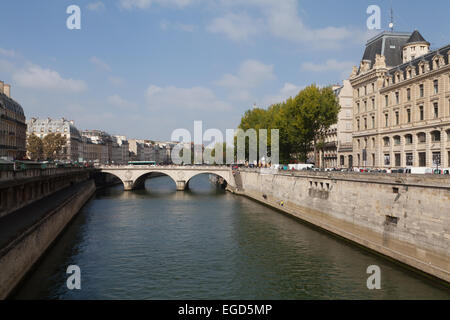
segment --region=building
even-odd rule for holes
[[[25,157],[26,153],[26,123],[23,109],[20,104],[19,104],[11,98],[10,91],[11,87],[0,80],[0,158],[7,160],[21,159]]]
[[[325,169],[326,168],[347,168],[352,166],[352,134],[353,112],[353,90],[349,80],[344,80],[342,86],[334,86],[333,90],[337,98],[341,108],[338,117],[338,122],[329,129],[326,134],[324,144],[324,149],[320,151],[320,159],[323,159]]]
[[[81,136],[73,121],[66,120],[65,118],[57,119],[52,119],[50,118],[42,119],[33,118],[27,122],[28,127],[27,130],[27,135],[31,135],[34,134],[42,139],[49,134],[53,133],[60,134],[66,138],[66,144],[63,148],[62,153],[61,160],[79,161],[79,160],[83,155],[83,149]]]
[[[113,141],[112,148],[112,155],[111,157],[112,163],[117,165],[128,164],[129,160],[129,144],[127,138],[123,136],[112,136]]]
[[[82,142],[86,143],[86,149],[85,147],[86,154],[84,154],[84,161],[97,163],[100,164],[109,164],[112,162],[112,158],[113,138],[107,133],[103,131],[99,130],[85,130],[81,133],[84,138]]]
[[[430,45],[417,30],[412,33],[402,33],[384,32],[367,42],[365,52],[359,68],[354,67],[350,80],[353,90],[354,125],[353,142],[353,158],[355,166],[384,168],[412,166],[417,167],[450,167],[450,66],[449,61],[450,45],[430,51]]]

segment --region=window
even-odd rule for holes
[[[386,138],[383,138],[384,145],[385,147],[389,147],[390,145],[390,138],[388,137],[384,137]]]
[[[372,165],[375,166],[376,165],[375,160],[375,154],[373,154],[371,155],[372,159]]]
[[[424,97],[424,85],[422,84],[420,84],[419,89],[419,95],[420,97]]]
[[[439,90],[439,84],[438,80],[434,80],[434,86],[433,84],[434,90],[434,94],[438,94]]]
[[[419,120],[422,121],[424,120],[424,108],[423,106],[419,106]]]
[[[389,96],[387,95],[385,95],[385,106],[388,107],[389,105]]]
[[[406,156],[406,166],[413,166],[413,154],[411,153],[407,153]]]
[[[385,154],[384,157],[384,162],[385,166],[389,166],[390,164],[390,156],[389,154]]]
[[[372,93],[376,92],[375,91],[375,85],[376,84],[372,83]]]
[[[424,133],[420,133],[416,136],[418,136],[418,142],[421,143],[425,143],[426,141],[426,134]]]
[[[411,90],[409,87],[407,90],[407,100],[410,101],[411,99]]]
[[[435,131],[431,132],[431,138],[432,142],[440,142],[441,140],[441,135],[440,131]]]
[[[441,153],[439,152],[433,152],[432,154],[433,166],[440,166],[441,162]]]
[[[426,165],[426,152],[422,152],[418,154],[419,158],[419,167],[425,167]]]
[[[372,121],[372,129],[376,128],[375,127],[375,116],[373,116],[371,117]]]
[[[357,129],[359,132],[360,128],[360,121],[361,120],[357,119]]]
[[[421,65],[420,70],[421,68],[421,72],[422,74],[425,73],[425,65]]]
[[[410,70],[409,69],[407,75],[408,73],[408,79],[412,78],[412,71]]]
[[[395,154],[395,165],[396,167],[400,167],[401,165],[401,154],[397,154],[399,153]]]
[[[407,134],[406,136],[405,134],[405,141],[406,145],[411,145],[413,142],[413,138],[411,134]]]
[[[364,86],[364,95],[367,95],[367,86]]]
[[[394,144],[395,146],[399,146],[401,144],[401,140],[400,136],[395,136],[394,139]]]
[[[439,116],[439,110],[438,103],[434,103],[433,105],[434,109],[434,117],[436,120]]]
[[[367,130],[367,118],[364,118],[364,129]]]
[[[407,114],[407,123],[411,123],[411,109],[408,109],[406,110]]]
[[[372,148],[375,149],[375,138],[372,138]]]
[[[357,113],[360,113],[360,104],[358,101],[357,106]]]
[[[388,127],[389,125],[389,116],[386,112],[385,117],[385,127]]]
[[[396,104],[399,104],[400,103],[399,98],[399,92],[396,92],[395,94],[396,100]]]
[[[375,100],[373,97],[372,102],[372,107],[371,105],[373,111],[375,108]]]
[[[395,113],[396,121],[396,125],[399,125],[399,111],[396,111]]]

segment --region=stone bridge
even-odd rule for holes
[[[178,191],[184,191],[188,184],[190,179],[201,174],[213,174],[223,179],[229,187],[234,188],[237,186],[236,185],[233,173],[230,167],[220,166],[102,166],[100,168],[101,172],[113,175],[117,177],[122,181],[125,191],[129,191],[143,186],[146,179],[153,173],[161,174],[169,176],[175,183]]]

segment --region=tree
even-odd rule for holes
[[[27,151],[32,161],[33,160],[38,161],[42,159],[43,155],[43,140],[34,134],[32,134],[28,137],[27,142]]]
[[[57,134],[53,133],[50,133],[43,138],[43,152],[45,159],[50,160],[60,159],[61,155],[62,148],[66,145],[66,138],[62,136],[58,132]]]
[[[333,91],[330,87],[327,87],[320,89],[315,85],[311,85],[300,92],[299,94],[295,99],[295,103],[292,109],[296,114],[291,113],[290,115],[297,118],[299,128],[304,134],[303,138],[307,139],[313,143],[314,155],[317,165],[317,157],[318,143],[325,139],[326,132],[333,124],[337,123],[340,106]]]

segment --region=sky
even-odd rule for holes
[[[386,30],[390,19],[390,7],[394,10],[395,31],[411,32],[417,28],[435,49],[450,43],[450,1],[438,0],[424,10],[422,2],[406,0],[348,0],[344,1],[326,0],[309,1],[295,0],[44,0],[37,1],[21,0],[10,1],[0,0],[0,80],[12,84],[11,96],[23,106],[27,118],[36,117],[66,118],[74,121],[78,129],[97,129],[132,138],[167,141],[175,129],[185,128],[193,132],[194,120],[203,121],[203,129],[217,128],[223,132],[237,127],[243,114],[255,104],[259,107],[266,107],[295,95],[303,88],[311,84],[322,86],[339,83],[350,75],[353,64],[358,66],[367,40],[382,30],[367,30],[367,6],[375,4],[381,8],[381,27]],[[81,8],[81,30],[67,29],[66,22],[70,15],[65,12],[71,4]]]

